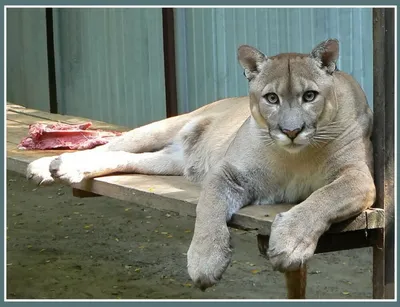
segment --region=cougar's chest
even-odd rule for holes
[[[256,203],[259,204],[265,204],[288,203],[296,204],[306,199],[315,191],[323,187],[326,183],[320,172],[313,169],[300,173],[282,171],[280,174],[277,174],[269,180],[270,184],[265,187],[264,193],[258,197]]]
[[[293,203],[297,203],[302,201],[309,197],[313,192],[321,188],[325,184],[319,173],[309,173],[306,175],[300,175],[294,174],[290,177],[285,180],[280,186],[280,192],[277,196],[281,198],[283,202]]]
[[[277,192],[275,196],[279,202],[294,203],[298,203],[306,199],[315,191],[326,185],[324,169],[325,164],[320,161],[325,161],[319,155],[312,152],[305,152],[303,155],[293,159],[288,158],[280,161],[278,163],[281,167],[281,171],[276,168],[276,179],[275,183],[277,187]]]

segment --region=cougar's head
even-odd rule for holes
[[[316,127],[320,121],[331,121],[334,117],[333,113],[336,108],[333,92],[333,79],[332,75],[336,68],[336,61],[338,57],[339,49],[338,40],[330,39],[319,44],[308,54],[286,53],[268,57],[253,47],[246,45],[240,46],[238,50],[238,59],[244,69],[244,73],[249,82],[249,89],[251,113],[259,126],[266,128],[271,139],[277,144],[290,152],[297,152],[306,147],[317,143]]]

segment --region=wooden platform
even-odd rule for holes
[[[120,175],[108,176],[85,181],[79,184],[74,185],[76,195],[85,196],[82,192],[86,192],[86,196],[102,195],[162,210],[174,211],[182,215],[194,216],[200,190],[198,185],[189,182],[182,177],[176,176],[150,176],[134,174],[130,175]],[[27,136],[29,124],[37,122],[48,122],[78,123],[91,120],[94,128],[123,131],[130,129],[83,118],[46,113],[7,103],[7,169],[24,174],[28,163],[40,157],[60,154],[66,151],[56,150],[32,151],[18,150],[17,146],[23,137]],[[321,252],[358,247],[371,246],[371,239],[367,234],[372,230],[384,227],[384,211],[380,209],[371,209],[348,221],[333,225],[324,238],[320,239],[321,247],[316,250]],[[266,206],[249,206],[242,209],[233,216],[230,226],[245,229],[257,230],[261,237],[267,237],[270,232],[272,222],[276,214],[290,209],[293,205],[285,204]],[[347,239],[342,236],[345,232],[350,242],[342,242]],[[260,246],[261,251],[267,247]]]

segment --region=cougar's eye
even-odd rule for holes
[[[303,94],[303,101],[306,102],[311,102],[315,99],[318,94],[318,92],[314,91],[308,91]]]
[[[272,104],[277,104],[279,103],[279,99],[277,95],[274,93],[269,93],[264,96],[267,101]]]

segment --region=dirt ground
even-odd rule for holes
[[[233,260],[219,284],[203,293],[193,286],[186,271],[186,253],[191,239],[194,223],[194,218],[178,216],[174,213],[146,208],[138,205],[104,197],[79,199],[72,196],[70,187],[58,185],[39,188],[18,174],[8,171],[7,176],[7,298],[12,299],[147,299],[285,299],[284,279],[281,274],[273,271],[267,260],[258,254],[255,234],[238,230],[232,230],[235,249]],[[369,248],[313,256],[309,268],[307,297],[313,299],[319,298],[358,299],[372,298],[372,253]]]

